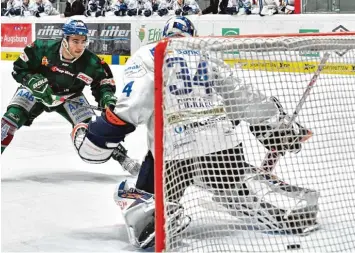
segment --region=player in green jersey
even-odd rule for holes
[[[37,40],[26,47],[18,59],[14,62],[13,77],[20,85],[1,120],[1,154],[12,140],[15,132],[23,126],[30,126],[34,119],[38,117],[42,112],[57,112],[72,124],[73,126],[81,122],[88,122],[94,114],[93,110],[68,100],[74,100],[84,104],[89,104],[82,92],[85,86],[90,86],[93,94],[100,107],[104,108],[111,105],[115,106],[116,98],[114,95],[116,88],[112,73],[109,66],[97,56],[86,48],[88,29],[85,23],[79,20],[70,20],[62,26],[63,36],[62,40]]]

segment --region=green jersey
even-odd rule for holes
[[[60,52],[61,48],[61,41],[55,40],[36,40],[35,42],[27,46],[24,51],[14,63],[14,70],[12,74],[15,80],[24,86],[30,78],[32,74],[39,73],[46,77],[53,91],[54,95],[60,96],[64,96],[72,94],[80,94],[83,90],[85,86],[90,86],[94,97],[100,106],[104,106],[100,100],[108,93],[114,94],[116,88],[112,73],[108,65],[92,52],[86,49],[80,57],[72,63],[61,60]]]

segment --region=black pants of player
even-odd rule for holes
[[[183,194],[186,188],[192,184],[194,176],[199,177],[204,183],[213,188],[218,189],[233,189],[236,187],[235,183],[240,181],[245,172],[246,169],[251,169],[254,167],[245,161],[242,144],[240,144],[233,148],[216,152],[203,156],[195,158],[171,161],[166,162],[165,167],[166,186],[168,196],[174,196],[173,201],[179,201]],[[142,165],[136,184],[137,188],[153,194],[154,192],[154,160],[151,152],[149,151]],[[248,194],[244,192],[240,195]]]

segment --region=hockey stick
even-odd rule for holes
[[[316,82],[321,72],[324,68],[326,63],[330,56],[330,53],[325,53],[319,64],[319,65],[312,78],[308,84],[302,96],[302,97],[298,103],[295,110],[292,115],[292,116],[289,120],[288,124],[286,125],[286,129],[290,128],[290,127],[293,123],[298,115],[304,104],[306,100],[309,95],[311,90]],[[261,171],[269,173],[272,173],[281,156],[283,155],[284,151],[277,152],[279,151],[275,150],[268,150],[268,151],[261,165]]]
[[[87,108],[95,110],[102,111],[104,110],[104,108],[96,106],[90,104],[86,104],[82,102],[78,101],[74,99],[64,98],[66,97],[60,97],[52,95],[53,100],[59,101],[62,102],[68,102],[75,103],[84,107]]]

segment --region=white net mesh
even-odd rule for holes
[[[164,203],[165,229],[165,250],[170,251],[195,252],[282,252],[295,247],[300,252],[335,252],[355,250],[355,197],[354,193],[355,133],[355,36],[324,36],[313,37],[237,38],[187,38],[171,40],[166,48],[163,67],[163,120],[164,124],[163,181],[163,199],[155,199]],[[323,59],[326,63],[294,122],[290,122],[290,118]],[[279,154],[283,153],[272,172],[264,174],[265,153],[270,149]],[[172,213],[177,211],[169,202],[181,204],[182,214],[172,219]],[[181,229],[185,215],[191,217],[191,223],[185,230]],[[223,61],[229,64],[230,68],[223,65]]]

